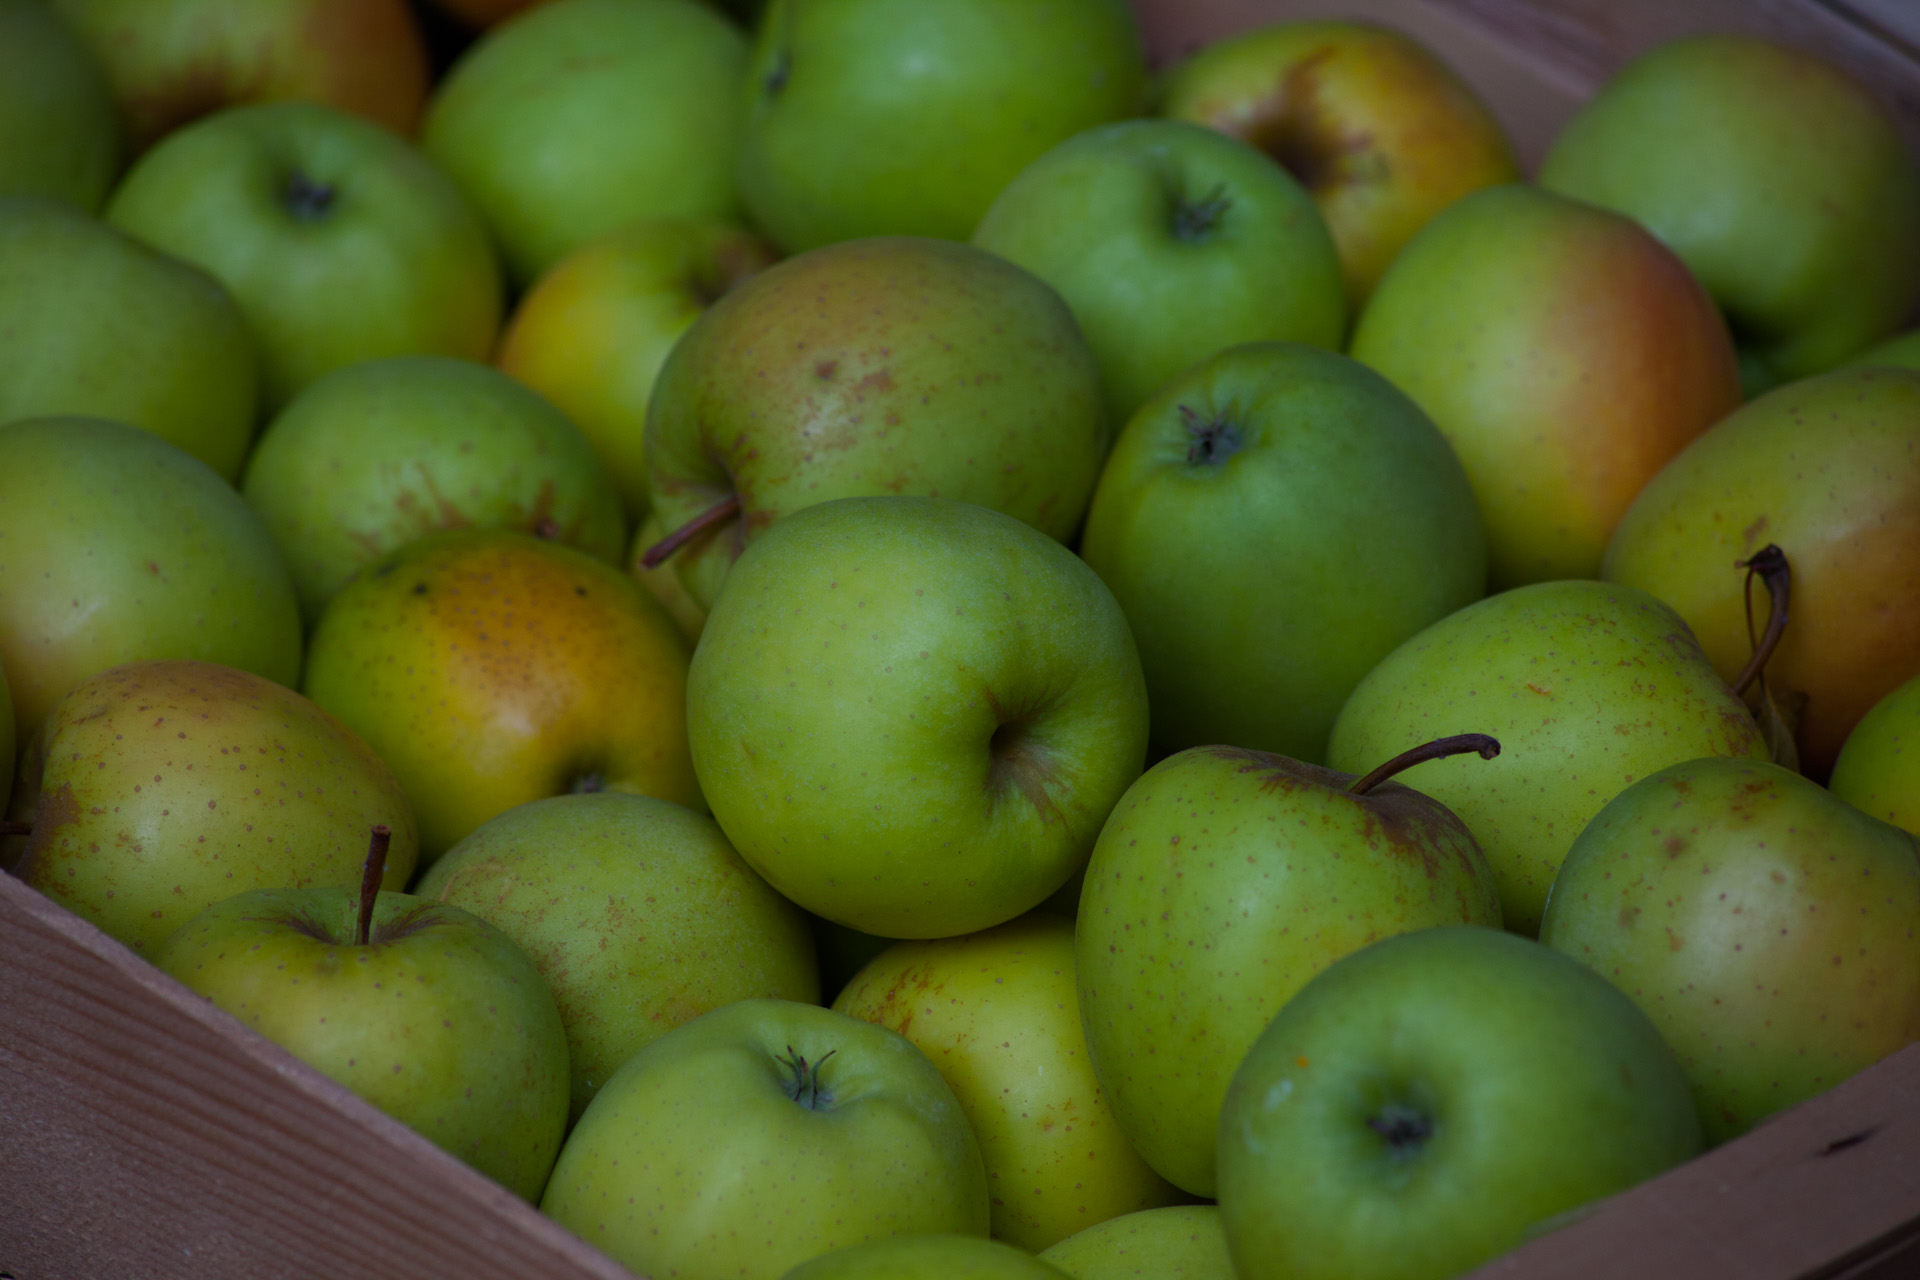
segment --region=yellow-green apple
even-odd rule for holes
[[[638,220],[660,217],[727,221],[737,213],[731,170],[739,136],[739,85],[747,59],[747,39],[729,18],[697,0],[564,0],[539,7],[483,37],[456,62],[435,90],[422,131],[422,145],[479,210],[500,245],[511,276],[524,285],[592,238]]]
[[[46,197],[0,198],[0,333],[0,423],[47,415],[82,415],[114,419],[143,429],[189,453],[229,481],[237,479],[255,427],[259,364],[243,317],[223,285],[200,269],[153,250],[96,219]]]
[[[400,892],[383,892],[381,827],[359,887],[257,888],[206,907],[167,938],[153,957],[156,966],[253,1029],[524,1198],[537,1199],[559,1150],[567,1122],[568,1048],[553,995],[529,957],[504,934],[468,911]]]
[[[1093,129],[1062,142],[1019,173],[997,196],[974,232],[972,242],[1033,272],[1065,298],[1099,362],[1111,421],[1123,424],[1156,392],[1179,374],[1229,346],[1255,341],[1294,341],[1336,349],[1344,342],[1347,316],[1335,248],[1323,221],[1297,182],[1255,148],[1197,125],[1138,119]]]
[[[48,718],[26,779],[32,826],[17,873],[25,882],[148,957],[169,934],[197,912],[237,893],[257,889],[355,885],[373,825],[388,827],[392,841],[383,882],[394,889],[404,886],[416,862],[417,839],[409,806],[391,772],[359,737],[298,693],[255,675],[204,661],[133,662],[99,673],[72,690]]]
[[[402,136],[413,133],[427,95],[429,66],[420,30],[405,0],[51,0],[51,7],[73,26],[99,60],[127,123],[135,151],[143,150],[166,134],[202,116],[232,105],[283,100],[315,101],[377,122]]]
[[[701,804],[688,749],[686,711],[688,645],[668,616],[624,572],[575,549],[509,530],[448,530],[407,544],[352,579],[329,603],[312,634],[302,689],[362,735],[393,768],[419,819],[423,862],[429,863],[486,821],[520,804],[558,794],[607,790],[647,794],[689,805]]]
[[[1845,363],[1851,367],[1894,367],[1920,371],[1920,329],[1915,329],[1888,339]]]
[[[111,421],[79,418],[39,418],[0,427],[0,658],[10,679],[17,739],[23,747],[62,696],[87,677],[124,662],[152,659],[195,659],[238,667],[291,687],[300,675],[302,634],[289,572],[266,530],[238,494],[203,464],[146,432]]]
[[[864,966],[834,999],[833,1009],[898,1032],[920,1048],[949,1082],[979,1142],[991,1193],[991,1235],[1023,1249],[1040,1250],[1106,1218],[1172,1203],[1180,1195],[1142,1160],[1116,1123],[1088,1059],[1076,990],[1073,922],[1058,916],[1034,913],[983,932],[950,939],[898,942]]]
[[[1087,1228],[1041,1252],[1038,1257],[1077,1280],[1128,1280],[1133,1277],[1166,1277],[1170,1280],[1236,1280],[1216,1205],[1174,1205],[1130,1213]]]
[[[1297,20],[1267,25],[1211,44],[1168,71],[1159,89],[1158,114],[1213,127],[1263,150],[1297,178],[1322,212],[1338,250],[1350,304],[1360,309],[1404,243],[1437,213],[1474,190],[1519,180],[1516,160],[1501,127],[1475,92],[1434,53],[1400,30],[1342,20]]]
[[[639,524],[629,550],[627,561],[629,572],[668,612],[692,646],[697,643],[704,628],[707,610],[695,601],[681,582],[671,562],[648,566],[647,553],[664,539],[667,533],[656,514],[650,512]]]
[[[1224,742],[1319,762],[1339,707],[1364,675],[1403,640],[1485,594],[1486,543],[1472,489],[1452,449],[1424,412],[1377,373],[1341,355],[1293,344],[1258,344],[1229,349],[1172,381],[1127,424],[1102,474],[1082,538],[1082,555],[1115,593],[1139,645],[1148,685],[1155,753]]]
[[[935,938],[977,931],[1019,916],[1046,898],[1082,866],[1111,807],[1140,771],[1146,746],[1147,698],[1135,645],[1114,597],[1082,560],[1031,526],[983,507],[933,497],[846,498],[805,508],[772,526],[742,557],[708,620],[688,678],[687,711],[695,768],[712,812],[744,858],[785,895],[819,916],[883,938]]]
[[[966,239],[1000,190],[1022,169],[1056,144],[1090,127],[1138,115],[1143,102],[1145,73],[1139,35],[1129,7],[1117,0],[1075,0],[1039,5],[1023,0],[925,0],[907,5],[885,0],[774,0],[762,16],[743,88],[745,117],[737,167],[739,194],[757,224],[790,253],[863,236],[910,235]]]
[[[820,996],[812,936],[804,913],[771,890],[740,858],[711,818],[664,800],[638,795],[605,793],[557,796],[517,806],[484,823],[435,862],[414,890],[418,897],[460,907],[496,926],[527,953],[553,990],[566,1031],[571,1072],[571,1114],[576,1120],[604,1083],[634,1052],[692,1018],[736,1000],[766,996],[817,1004]]]
[[[1866,813],[1920,835],[1920,676],[1914,677],[1884,696],[1860,719],[1846,739],[1834,765],[1828,785],[1832,793]]]
[[[1384,940],[1329,967],[1282,1009],[1236,1070],[1221,1121],[1220,1212],[1238,1280],[1446,1280],[1518,1245],[1569,1212],[1637,1184],[1699,1153],[1702,1133],[1680,1064],[1645,1013],[1592,971],[1539,944],[1493,930],[1443,927]]]
[[[460,527],[508,527],[572,545],[610,563],[621,563],[626,548],[619,494],[580,430],[551,403],[493,368],[444,356],[401,356],[349,365],[324,375],[299,393],[270,423],[249,458],[241,490],[285,555],[309,625],[349,577],[394,549],[436,530]]]
[[[1796,734],[1801,765],[1810,777],[1825,778],[1851,728],[1879,698],[1920,672],[1920,371],[1863,368],[1838,371],[1779,388],[1729,415],[1662,470],[1631,505],[1606,552],[1605,577],[1656,594],[1679,611],[1725,680],[1736,680],[1751,656],[1741,563],[1769,543],[1784,549],[1792,571],[1792,620],[1766,666],[1766,681],[1775,698],[1800,707]]]
[[[843,1248],[803,1263],[784,1274],[779,1280],[1063,1280],[1063,1273],[1011,1244],[969,1236],[936,1234],[889,1237]]]
[[[99,209],[120,166],[121,127],[101,69],[70,28],[39,0],[0,0],[0,196],[37,195],[63,199],[89,212]]]
[[[674,555],[675,568],[697,603],[710,608],[734,558],[775,521],[813,503],[851,496],[918,494],[975,503],[1008,513],[1063,541],[1078,529],[1109,443],[1097,364],[1065,303],[1038,278],[983,250],[937,240],[890,237],[830,246],[787,260],[749,278],[696,319],[662,366],[649,408],[645,442],[651,498],[665,528],[692,540]]]
[[[1157,764],[1130,787],[1099,834],[1082,891],[1075,941],[1080,1002],[1092,1063],[1123,1129],[1152,1166],[1178,1186],[1199,1196],[1214,1197],[1220,1110],[1234,1067],[1281,1006],[1314,975],[1341,957],[1385,936],[1442,924],[1500,926],[1501,916],[1493,876],[1467,828],[1441,804],[1380,774],[1446,750],[1499,751],[1489,738],[1474,737],[1406,756],[1412,737],[1369,763],[1367,777],[1261,752],[1222,746],[1189,749]]]
[[[1419,787],[1459,815],[1473,832],[1495,875],[1505,927],[1533,937],[1553,879],[1578,833],[1607,801],[1637,779],[1678,761],[1708,756],[1765,758],[1761,732],[1673,609],[1644,592],[1608,583],[1574,580],[1519,587],[1462,609],[1404,642],[1363,679],[1339,714],[1329,742],[1328,763],[1336,769],[1363,770],[1411,741],[1464,732],[1490,732],[1504,748],[1494,761],[1440,760],[1421,770]]]
[[[799,1262],[865,1240],[894,1235],[988,1234],[988,1192],[978,1144],[949,1086],[918,1048],[892,1031],[817,1006],[756,998],[734,1002],[674,1029],[639,1051],[603,1087],[569,1136],[540,1206],[544,1213],[636,1273],[700,1280],[776,1280]]]
[[[405,354],[436,354],[483,360],[490,354],[502,311],[500,271],[485,229],[450,182],[407,142],[357,117],[315,104],[291,102],[231,108],[172,133],[140,159],[112,194],[107,219],[146,243],[205,268],[231,290],[261,351],[264,407],[274,412],[305,386],[327,372],[360,361]]]
[[[1597,575],[1608,537],[1639,489],[1696,435],[1740,402],[1733,344],[1712,301],[1680,260],[1638,225],[1622,216],[1528,187],[1513,185],[1477,191],[1439,215],[1408,243],[1359,318],[1350,353],[1387,376],[1430,414],[1462,459],[1487,525],[1492,588]]]
[[[1709,1141],[1734,1137],[1783,1108],[1814,1095],[1920,1038],[1920,844],[1912,833],[1867,815],[1796,773],[1766,761],[1703,759],[1676,764],[1635,783],[1604,807],[1576,840],[1550,896],[1540,940],[1589,966],[1631,997],[1656,1024],[1684,1066]]]
[[[1603,87],[1557,137],[1539,172],[1545,187],[1628,214],[1676,251],[1723,308],[1740,347],[1748,394],[1832,368],[1899,327],[1920,299],[1920,167],[1887,111],[1847,74],[1810,53],[1731,33],[1672,41],[1636,58]]]
[[[549,268],[520,300],[502,335],[495,360],[498,367],[548,398],[580,427],[615,480],[630,516],[638,521],[648,507],[644,433],[647,406],[658,372],[675,343],[701,312],[741,280],[775,261],[773,248],[755,235],[723,224],[679,219],[650,219],[624,226],[583,244]]]

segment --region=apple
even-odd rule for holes
[[[1888,339],[1845,363],[1850,367],[1895,367],[1920,371],[1920,329],[1915,329]]]
[[[1343,355],[1277,342],[1231,348],[1174,379],[1127,424],[1101,476],[1082,537],[1082,555],[1116,594],[1140,649],[1148,684],[1155,754],[1221,742],[1319,761],[1340,706],[1365,674],[1403,640],[1485,594],[1486,544],[1474,495],[1459,461],[1430,418],[1385,379]]]
[[[1210,44],[1167,71],[1159,88],[1157,114],[1212,127],[1267,152],[1297,179],[1318,206],[1337,246],[1350,305],[1360,309],[1406,241],[1437,213],[1474,190],[1516,181],[1521,177],[1511,146],[1486,104],[1439,57],[1404,32],[1365,23],[1335,20],[1296,20],[1266,25]]]
[[[629,572],[656,601],[667,611],[688,641],[689,648],[696,645],[704,628],[707,612],[683,586],[672,563],[648,565],[647,554],[667,536],[657,514],[649,513],[640,523],[629,550],[627,562]]]
[[[346,580],[387,553],[430,532],[455,527],[507,527],[574,545],[609,563],[621,563],[625,548],[620,497],[581,431],[551,403],[503,374],[474,362],[441,356],[400,356],[350,365],[326,374],[300,392],[271,422],[249,458],[241,489],[286,557],[309,625]]]
[[[785,1273],[781,1280],[1062,1280],[1063,1273],[1011,1244],[959,1235],[914,1235],[878,1239],[840,1249],[804,1263]]]
[[[742,92],[745,117],[737,165],[738,193],[756,224],[789,253],[858,237],[906,235],[965,240],[1002,188],[1044,151],[1087,128],[1140,114],[1146,77],[1139,35],[1129,7],[1114,0],[1073,0],[1037,5],[1025,0],[805,0],[772,0],[760,21]]]
[[[1284,170],[1250,146],[1200,126],[1168,121],[1136,120],[1095,128],[1066,140],[1022,170],[996,197],[975,230],[971,242],[1022,266],[1056,289],[1069,305],[1100,365],[1111,420],[1122,424],[1175,376],[1233,344],[1285,340],[1338,349],[1344,340],[1347,316],[1335,246],[1311,200]]]
[[[73,32],[38,0],[0,0],[0,196],[36,195],[63,199],[89,212],[99,209],[120,166],[121,126],[101,70]]]
[[[1920,732],[1920,676],[1914,677],[1884,696],[1860,719],[1846,739],[1834,765],[1828,785],[1833,795],[1875,817],[1920,835]]]
[[[1646,1014],[1594,972],[1537,943],[1494,930],[1442,927],[1387,939],[1343,959],[1317,977],[1281,1010],[1234,1073],[1220,1125],[1220,1213],[1238,1280],[1444,1280],[1514,1247],[1569,1212],[1637,1184],[1698,1154],[1702,1132],[1679,1064]]]
[[[385,827],[374,827],[374,845],[358,890],[335,887],[255,889],[207,906],[170,935],[153,956],[156,966],[269,1039],[524,1198],[538,1197],[560,1147],[567,1120],[567,1046],[553,997],[531,960],[505,935],[466,911],[402,893],[382,892]]]
[[[635,1273],[701,1280],[740,1277],[774,1280],[801,1262],[841,1247],[888,1235],[987,1234],[988,1192],[979,1147],[951,1090],[919,1049],[894,1032],[819,1007],[779,1000],[756,999],[733,1002],[668,1032],[633,1055],[603,1087],[569,1136],[539,1207],[554,1220]]]
[[[309,103],[288,102],[231,108],[172,133],[137,162],[115,191],[105,214],[112,224],[157,248],[204,267],[232,291],[261,350],[264,407],[276,412],[298,391],[327,372],[360,361],[405,354],[436,354],[484,360],[490,353],[502,311],[500,272],[484,228],[449,181],[407,143],[361,118]]]
[[[1174,1205],[1127,1214],[1087,1228],[1039,1253],[1039,1258],[1078,1280],[1117,1280],[1145,1276],[1170,1277],[1180,1280],[1236,1280],[1217,1205]]]
[[[1541,165],[1540,182],[1551,189],[1625,213],[1644,225],[1679,254],[1723,308],[1739,342],[1748,394],[1832,368],[1897,329],[1920,300],[1920,168],[1895,122],[1860,84],[1813,54],[1742,35],[1710,35],[1666,42],[1626,65],[1567,123]]]
[[[747,40],[730,19],[696,0],[563,0],[534,9],[484,36],[461,56],[433,92],[421,143],[479,211],[499,243],[512,279],[523,286],[587,241],[637,220],[663,218],[728,221],[737,214],[731,172],[739,130],[738,88],[747,60]]]
[[[9,336],[0,346],[0,424],[53,414],[111,418],[143,429],[191,454],[230,482],[237,478],[255,429],[259,364],[243,316],[224,287],[204,271],[165,255],[66,205],[43,197],[0,197],[0,330]]]
[[[1459,455],[1478,498],[1488,534],[1491,588],[1597,575],[1609,536],[1640,488],[1694,437],[1739,403],[1738,369],[1731,340],[1714,304],[1678,257],[1626,217],[1532,188],[1510,184],[1470,194],[1427,224],[1397,257],[1358,320],[1350,353],[1387,377],[1430,414]]]
[[[739,561],[707,622],[688,677],[687,714],[694,765],[713,814],[743,857],[781,893],[818,915],[869,934],[905,939],[955,936],[999,924],[1036,906],[1082,866],[1114,802],[1139,773],[1146,745],[1147,700],[1137,652],[1114,597],[1085,563],[1048,536],[1004,514],[944,498],[845,498],[804,508],[770,527]]]

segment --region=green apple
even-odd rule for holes
[[[1159,88],[1158,114],[1208,126],[1262,149],[1298,179],[1321,211],[1338,249],[1350,304],[1361,308],[1404,243],[1436,214],[1473,190],[1519,180],[1517,161],[1496,119],[1469,86],[1429,49],[1401,31],[1365,23],[1335,20],[1296,20],[1268,24],[1210,44],[1168,71]]]
[[[1565,127],[1542,164],[1539,181],[1550,189],[1626,213],[1678,252],[1723,308],[1740,344],[1748,393],[1827,370],[1896,330],[1920,300],[1920,168],[1892,118],[1861,85],[1811,53],[1742,35],[1712,35],[1672,41],[1641,55],[1610,80]]]
[[[1200,1197],[1216,1195],[1216,1149],[1221,1107],[1234,1066],[1285,1002],[1321,969],[1381,937],[1442,924],[1500,926],[1501,916],[1492,873],[1469,831],[1454,814],[1419,791],[1266,753],[1219,746],[1189,749],[1159,763],[1129,788],[1100,833],[1082,891],[1075,939],[1080,1002],[1092,1063],[1123,1129],[1155,1170]],[[1477,737],[1465,750],[1500,749]]]
[[[375,853],[358,890],[331,887],[258,889],[221,900],[196,914],[165,940],[153,957],[156,966],[269,1039],[524,1198],[538,1198],[560,1147],[567,1120],[567,1045],[553,997],[531,960],[504,934],[466,911],[399,892],[376,892],[383,873]]]
[[[1893,367],[1920,371],[1920,328],[1897,335],[1846,362],[1849,367]]]
[[[774,1280],[803,1261],[842,1247],[883,1236],[951,1233],[986,1236],[989,1192],[978,1145],[950,1088],[918,1048],[891,1031],[812,1005],[756,998],[726,1005],[664,1034],[631,1057],[603,1087],[567,1139],[541,1204],[542,1212],[634,1272],[693,1280]]]
[[[1236,1071],[1221,1119],[1220,1211],[1238,1280],[1446,1280],[1522,1243],[1559,1216],[1628,1188],[1690,1158],[1701,1149],[1701,1128],[1680,1065],[1651,1022],[1632,1002],[1590,970],[1537,943],[1492,930],[1444,927],[1387,939],[1346,958],[1317,977],[1277,1015]]]
[[[1092,570],[1059,543],[1013,518],[970,504],[930,498],[846,498],[805,508],[772,526],[742,557],[708,620],[688,678],[688,721],[695,768],[714,815],[744,858],[779,891],[814,913],[864,932],[895,938],[945,937],[984,929],[1022,914],[1052,893],[1083,864],[1111,807],[1142,768],[1148,705],[1137,652],[1118,605]]]
[[[150,245],[206,268],[233,292],[261,351],[265,408],[274,412],[318,376],[352,363],[395,355],[436,354],[483,360],[490,354],[502,311],[500,271],[485,229],[451,183],[409,144],[363,119],[312,103],[286,102],[231,108],[170,134],[139,160],[117,188],[106,211],[109,221]]]
[[[1832,771],[1828,786],[1834,795],[1875,817],[1920,835],[1920,676],[1916,676],[1883,697],[1863,716],[1846,738]]]
[[[101,70],[73,32],[38,0],[0,0],[0,196],[33,195],[61,198],[89,212],[99,209],[119,168],[122,130]]]
[[[1260,344],[1230,349],[1173,380],[1127,424],[1100,478],[1082,539],[1082,555],[1115,593],[1138,641],[1148,683],[1155,753],[1223,742],[1319,762],[1339,708],[1364,675],[1403,640],[1485,594],[1486,543],[1472,489],[1458,460],[1430,419],[1385,379],[1344,356],[1292,344]]]
[[[1336,349],[1344,342],[1347,316],[1338,258],[1325,223],[1299,184],[1255,148],[1200,126],[1170,121],[1135,120],[1092,129],[1063,142],[1022,170],[997,196],[975,230],[971,242],[1022,266],[1056,289],[1069,305],[1098,361],[1112,421],[1123,424],[1152,396],[1180,373],[1234,344],[1263,341],[1295,341]]]
[[[259,365],[245,322],[227,290],[207,273],[150,248],[67,205],[43,198],[0,198],[0,333],[0,424],[47,415],[81,415],[114,419],[143,429],[193,455],[228,481],[237,479],[255,428]]]
[[[205,465],[149,433],[122,424],[87,418],[40,418],[0,427],[0,658],[12,687],[14,729],[24,745],[63,695],[83,680],[114,665],[144,659],[196,659],[237,667],[291,687],[300,674],[302,637],[298,608],[288,570],[260,521],[233,490]]]
[[[1655,594],[1676,608],[1725,680],[1736,680],[1752,654],[1741,563],[1771,543],[1785,550],[1792,571],[1792,621],[1766,667],[1767,684],[1777,701],[1799,709],[1796,737],[1800,762],[1809,777],[1825,778],[1850,730],[1876,701],[1920,672],[1920,592],[1911,587],[1920,571],[1920,370],[1858,368],[1802,380],[1755,399],[1721,421],[1663,469],[1631,504],[1607,548],[1603,571],[1606,578]]]
[[[704,628],[707,611],[691,597],[671,563],[648,565],[648,552],[665,538],[667,533],[656,514],[650,513],[639,523],[627,556],[628,571],[641,585],[672,617],[691,646],[697,643]]]
[[[1063,1273],[1010,1244],[960,1235],[912,1235],[873,1240],[834,1251],[791,1269],[780,1280],[1062,1280]]]
[[[1675,762],[1706,756],[1765,758],[1764,740],[1743,703],[1732,693],[1674,610],[1645,592],[1612,584],[1577,580],[1518,587],[1461,610],[1404,642],[1361,681],[1338,716],[1329,742],[1328,761],[1334,768],[1359,772],[1412,742],[1455,733],[1486,732],[1504,748],[1495,761],[1439,760],[1421,770],[1418,787],[1455,812],[1473,832],[1495,875],[1505,927],[1529,936],[1536,934],[1549,888],[1575,837],[1604,804],[1633,781]]]
[[[1040,1259],[1079,1280],[1236,1280],[1217,1205],[1174,1205],[1124,1215],[1090,1227],[1040,1253]]]
[[[737,211],[731,173],[740,125],[738,86],[746,67],[747,41],[730,19],[697,0],[564,0],[541,7],[483,37],[456,62],[435,91],[422,133],[422,145],[479,210],[499,243],[513,279],[524,285],[591,238],[651,217],[730,220]]]
[[[80,684],[55,708],[32,755],[39,776],[27,779],[37,790],[19,878],[138,952],[150,956],[169,933],[203,908],[244,890],[352,885],[363,862],[370,827],[384,825],[393,839],[384,883],[403,888],[416,862],[417,840],[412,813],[392,773],[358,736],[297,693],[256,675],[211,663],[157,660],[116,666]]]
[[[790,253],[863,236],[910,235],[966,239],[1003,186],[1052,146],[1090,127],[1140,114],[1145,77],[1140,38],[1130,8],[1123,0],[1067,0],[1039,5],[1026,0],[773,0],[762,16],[743,90],[746,114],[737,170],[739,193],[755,222]]]
[[[625,548],[620,497],[582,432],[549,402],[495,369],[445,356],[399,356],[333,370],[300,392],[271,422],[250,456],[241,488],[286,557],[309,624],[349,578],[390,551],[435,530],[457,527],[509,527],[577,546],[608,563],[621,563]]]
[[[602,793],[552,797],[517,806],[483,824],[434,863],[413,891],[420,897],[460,907],[498,927],[530,956],[553,990],[566,1031],[571,1070],[572,1115],[576,1120],[606,1080],[637,1050],[695,1016],[739,999],[767,996],[817,1004],[820,994],[812,938],[804,913],[776,894],[741,860],[712,819],[667,801],[637,795]]]
[[[1023,1249],[1040,1250],[1107,1218],[1171,1203],[1179,1194],[1140,1158],[1115,1120],[1089,1062],[1076,989],[1073,922],[1043,913],[1033,913],[992,929],[959,938],[898,942],[867,964],[834,999],[833,1009],[898,1032],[923,1050],[952,1088],[979,1142],[991,1192],[991,1235]]]

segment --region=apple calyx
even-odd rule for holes
[[[368,854],[364,863],[357,905],[355,940],[355,946],[369,946],[371,922],[386,862],[392,830],[385,824],[378,824],[371,828]]]
[[[1219,467],[1242,448],[1243,442],[1240,426],[1223,416],[1207,419],[1189,405],[1179,405],[1179,412],[1186,427],[1190,442],[1186,457],[1189,464]]]
[[[1376,1115],[1368,1118],[1366,1125],[1384,1140],[1393,1156],[1404,1159],[1417,1155],[1434,1133],[1434,1123],[1432,1117],[1420,1108],[1402,1102],[1389,1102],[1384,1104]]]
[[[315,181],[296,171],[288,180],[282,194],[282,204],[292,216],[303,222],[318,221],[328,215],[338,194],[337,188],[331,184]]]
[[[1408,768],[1427,761],[1459,754],[1476,753],[1488,761],[1499,755],[1501,748],[1497,740],[1485,734],[1469,733],[1441,738],[1413,748],[1394,757],[1357,780],[1347,789],[1350,795],[1364,795],[1380,783]]]
[[[1222,185],[1216,185],[1208,194],[1198,200],[1180,199],[1175,204],[1172,217],[1172,231],[1175,238],[1183,242],[1191,243],[1206,240],[1217,230],[1233,202]]]
[[[600,772],[589,771],[578,776],[569,789],[571,794],[596,794],[607,790],[604,776]]]
[[[775,1059],[792,1074],[783,1086],[788,1097],[808,1110],[821,1110],[830,1108],[835,1096],[821,1082],[820,1073],[825,1063],[838,1050],[830,1050],[811,1064],[788,1044],[787,1057]]]
[[[735,491],[709,507],[647,549],[642,558],[642,565],[649,569],[657,568],[678,551],[711,528],[737,516],[742,508],[739,494]]]
[[[1749,558],[1736,562],[1736,566],[1747,570],[1743,591],[1748,632],[1753,651],[1748,663],[1732,685],[1733,693],[1740,695],[1763,675],[1766,664],[1779,644],[1788,621],[1791,585],[1791,567],[1785,552],[1775,544],[1768,544]],[[1752,593],[1753,580],[1757,576],[1762,578],[1770,597],[1770,612],[1764,633],[1755,638]]]

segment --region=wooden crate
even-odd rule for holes
[[[119,944],[12,879],[0,874],[0,1280],[397,1280],[616,1280],[629,1274],[488,1180],[184,990]],[[1485,1280],[1909,1280],[1920,1275],[1920,1046],[1915,1046],[1738,1140],[1592,1209],[1476,1273]],[[1672,36],[1705,30],[1750,31],[1804,47],[1849,67],[1891,108],[1920,152],[1920,0],[1137,0],[1156,64],[1210,39],[1284,16],[1357,16],[1401,26],[1429,43],[1481,88],[1531,164],[1582,99],[1631,55]]]

